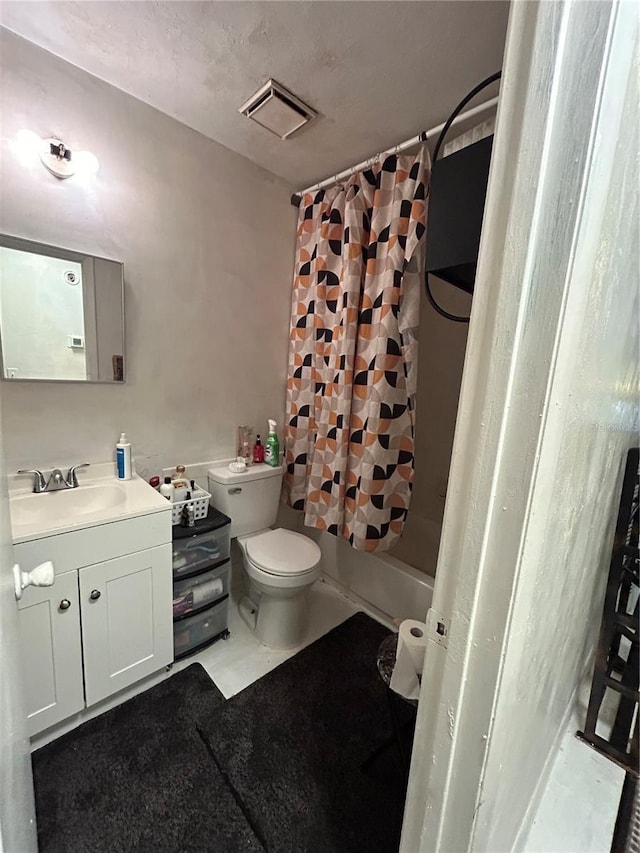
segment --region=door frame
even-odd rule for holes
[[[486,207],[433,600],[428,627],[440,625],[440,634],[430,634],[425,660],[400,853],[485,849],[476,837],[479,812],[491,814],[494,791],[483,787],[498,704],[516,588],[527,537],[536,533],[531,514],[534,489],[553,480],[552,472],[539,470],[540,453],[552,404],[550,395],[566,318],[565,314],[575,258],[577,234],[594,157],[594,140],[607,64],[630,61],[611,50],[612,32],[634,27],[632,4],[621,0],[597,2],[531,0],[512,3]],[[532,810],[508,818],[520,825],[520,834],[509,849],[516,849]],[[614,120],[597,127],[600,137],[617,133]],[[533,805],[550,766],[548,760],[535,790],[530,791]],[[558,192],[565,192],[565,203],[558,206]],[[510,777],[502,785],[516,784]]]

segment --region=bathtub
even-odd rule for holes
[[[326,542],[319,541],[323,556],[323,574],[329,581],[347,593],[350,598],[377,611],[388,620],[409,618],[424,621],[431,604],[434,579],[389,554],[384,553],[374,554],[356,551],[344,540],[320,533],[321,539],[333,539],[333,559],[325,559]]]
[[[432,599],[434,578],[387,553],[372,554],[354,550],[344,539],[302,525],[302,515],[282,506],[278,519],[278,525],[303,533],[316,541],[322,551],[321,566],[323,578],[357,603],[366,606],[386,622],[396,619],[410,618],[424,621]]]

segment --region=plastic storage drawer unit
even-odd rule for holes
[[[174,526],[173,531],[173,576],[175,580],[191,576],[198,573],[204,569],[221,563],[229,559],[230,553],[230,518],[210,507],[207,517],[196,522],[195,526],[186,528]]]
[[[228,633],[228,598],[199,613],[174,622],[174,651],[176,660],[209,644],[215,639]]]
[[[230,518],[213,508],[209,508],[207,516],[197,520],[193,527],[173,526],[173,594],[174,658],[179,659],[200,649],[220,638],[228,638],[228,607],[230,580]]]
[[[201,610],[229,594],[229,576],[230,564],[229,561],[211,570],[203,572],[193,577],[173,582],[173,613],[174,619],[179,619],[192,612]]]

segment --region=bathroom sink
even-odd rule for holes
[[[61,516],[75,517],[113,508],[126,500],[126,494],[123,487],[115,482],[107,484],[84,485],[77,488],[37,494],[32,493],[14,497],[11,502],[12,523],[19,525],[30,524],[41,520],[45,524],[51,519],[57,519]]]
[[[162,511],[170,511],[171,504],[137,475],[126,481],[119,481],[113,475],[113,465],[101,464],[92,467],[97,470],[98,476],[85,476],[79,486],[75,488],[36,494],[22,487],[9,490],[12,530],[14,542],[18,542],[75,529],[107,523],[128,517]],[[109,476],[104,476],[105,469],[109,471]]]

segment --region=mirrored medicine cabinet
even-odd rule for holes
[[[3,380],[20,380],[111,383],[124,381],[124,288],[123,263],[6,235],[0,235],[0,334]]]

